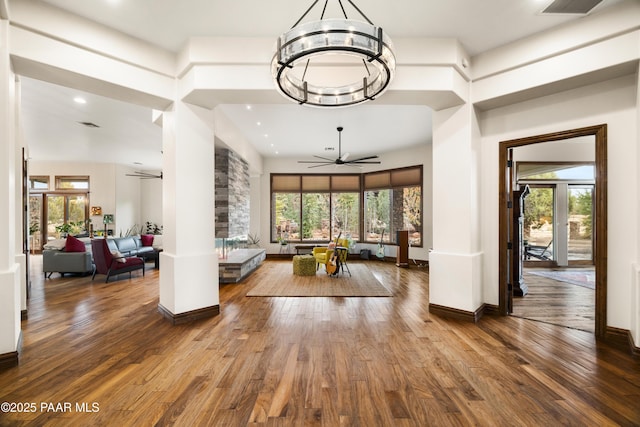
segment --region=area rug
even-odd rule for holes
[[[560,270],[531,270],[526,270],[527,273],[552,279],[592,289],[595,289],[595,271],[592,269],[582,269]]]
[[[292,265],[288,263],[264,263],[261,268],[261,278],[259,283],[247,293],[248,297],[264,296],[273,297],[389,297],[393,294],[377,279],[364,263],[349,264],[351,275],[342,273],[336,277],[328,276],[322,269],[313,276],[299,276],[293,275]]]

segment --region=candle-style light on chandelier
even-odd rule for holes
[[[320,0],[315,0],[293,27],[277,39],[277,50],[272,61],[272,74],[278,89],[283,95],[301,104],[323,107],[337,107],[353,105],[373,99],[381,95],[388,87],[394,75],[396,62],[391,40],[384,32],[382,28],[374,25],[351,0],[346,0],[367,22],[347,18],[342,0],[338,0],[344,19],[323,19],[329,0],[325,0],[320,20],[299,24]]]

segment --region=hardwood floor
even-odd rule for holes
[[[247,292],[265,277],[260,267],[244,284],[221,286],[221,315],[187,325],[171,326],[158,312],[158,270],[148,270],[145,278],[135,273],[107,284],[84,277],[42,279],[37,260],[31,263],[35,272],[28,319],[23,322],[24,343],[20,366],[0,373],[0,402],[37,405],[33,412],[0,412],[0,426],[99,426],[104,425],[255,426],[321,425],[326,426],[434,426],[640,425],[640,362],[629,354],[595,341],[592,333],[518,318],[486,316],[476,325],[430,315],[428,311],[428,271],[418,268],[402,269],[389,262],[362,261],[395,295],[391,297],[356,298],[328,297],[244,297]],[[64,412],[66,402],[72,409]]]
[[[523,297],[514,297],[513,306],[513,315],[524,318],[577,329],[595,334],[595,290],[561,281],[535,275],[528,272],[537,270],[525,269],[524,274],[524,280],[528,287],[528,294]]]

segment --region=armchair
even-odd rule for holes
[[[333,247],[314,247],[312,253],[316,261],[316,270],[318,270],[321,264],[326,265],[331,260],[334,251]],[[338,239],[337,246],[344,247],[348,249],[349,245],[349,239]]]
[[[91,242],[94,261],[96,267],[93,273],[92,281],[97,273],[106,275],[105,283],[108,283],[109,278],[113,275],[129,272],[130,276],[132,271],[142,269],[143,277],[145,273],[145,263],[143,258],[131,256],[133,257],[114,256],[108,246],[106,239],[93,239]]]

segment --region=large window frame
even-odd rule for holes
[[[32,234],[37,234],[33,241],[47,242],[57,237],[55,229],[57,225],[68,224],[72,225],[71,230],[73,234],[82,233],[88,233],[90,220],[89,206],[90,182],[89,176],[55,176],[53,181],[55,189],[51,189],[49,176],[34,176],[29,177],[30,183],[50,183],[45,190],[44,185],[30,184],[29,194],[31,200],[40,212],[33,214],[30,220],[30,228],[34,228]],[[50,224],[49,201],[58,197],[61,201],[60,212],[60,223]],[[76,202],[81,199],[83,205],[80,212],[81,219],[74,222],[73,217],[79,215],[77,210],[74,216],[72,204]],[[34,251],[42,249],[35,246]]]
[[[423,165],[358,174],[270,174],[270,241],[273,243],[286,241],[288,243],[327,243],[340,233],[355,242],[377,244],[383,235],[383,243],[396,244],[396,232],[407,227],[407,210],[403,197],[407,197],[407,191],[413,190],[413,197],[418,199],[411,211],[413,237],[412,246],[422,247],[424,242],[423,229]],[[391,201],[387,207],[389,220],[384,233],[369,233],[366,226],[367,191],[386,191],[394,195],[396,211]],[[304,200],[315,201],[305,206]],[[320,199],[329,206],[320,206]],[[309,213],[312,209],[316,211],[314,216]],[[314,227],[314,232],[310,233],[310,227]],[[398,210],[399,203],[403,208]]]

